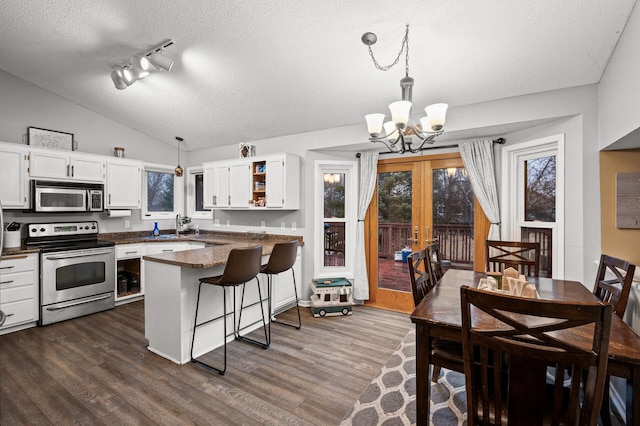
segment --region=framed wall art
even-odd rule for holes
[[[51,130],[34,127],[28,127],[28,144],[37,147],[62,150],[72,151],[75,149],[74,142],[74,135],[70,133]]]

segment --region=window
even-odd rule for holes
[[[175,217],[175,215],[182,212],[181,204],[182,202],[182,178],[176,177],[174,173],[174,167],[170,166],[151,164],[145,164],[143,188],[143,198],[142,215],[143,219],[166,219]]]
[[[187,216],[193,219],[210,219],[213,217],[212,210],[204,208],[203,173],[203,167],[192,167],[187,169],[186,177],[187,179],[186,187],[187,195]]]
[[[502,239],[539,242],[541,247],[540,260],[540,275],[563,279],[564,273],[564,209],[563,205],[564,195],[564,135],[558,135],[510,146],[503,148],[503,174],[502,179],[503,195],[502,200],[503,234]]]
[[[316,256],[314,264],[314,274],[316,278],[329,277],[338,277],[353,278],[355,243],[355,234],[357,219],[357,163],[350,161],[337,161],[335,162],[317,162],[315,166],[316,196],[315,222],[316,248]]]

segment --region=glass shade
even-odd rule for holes
[[[438,131],[442,130],[446,120],[446,112],[449,104],[443,103],[436,103],[438,104],[433,104],[426,107],[425,111],[427,115],[428,124],[431,131]]]
[[[389,107],[392,116],[392,120],[396,125],[400,125],[401,129],[405,127],[409,120],[411,109],[412,103],[409,101],[397,101],[390,104]]]
[[[369,114],[364,116],[367,123],[368,131],[371,137],[377,137],[381,134],[384,120],[385,116],[384,114]]]
[[[396,128],[395,124],[391,121],[387,121],[389,122],[384,123],[383,127],[384,127],[389,142],[393,143],[397,140],[399,136],[399,132]]]

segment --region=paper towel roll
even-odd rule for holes
[[[128,217],[132,214],[131,210],[107,210],[105,212],[108,217],[113,218],[124,217]]]

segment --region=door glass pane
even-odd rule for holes
[[[407,263],[407,256],[411,251],[412,201],[412,172],[408,171],[378,173],[378,287],[386,289],[411,292]]]
[[[105,262],[87,262],[85,263],[79,263],[60,267],[56,269],[56,290],[60,291],[77,287],[85,286],[98,283],[104,283],[106,275]]]
[[[525,173],[525,221],[555,222],[556,190],[556,156],[547,156],[524,161]]]
[[[433,169],[433,229],[431,238],[440,241],[440,250],[444,268],[453,267],[459,269],[473,269],[474,251],[474,194],[466,171],[463,167],[453,168]]]
[[[553,254],[552,250],[553,244],[553,229],[549,228],[521,227],[521,240],[524,242],[540,242],[540,266],[539,275],[542,277],[552,277],[552,264]]]

